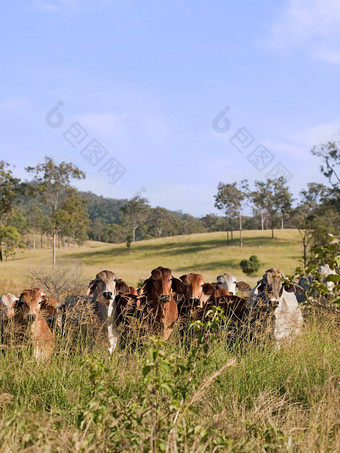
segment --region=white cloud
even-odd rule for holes
[[[98,112],[89,112],[91,113],[81,114],[76,116],[76,118],[82,125],[85,129],[89,128],[94,132],[111,136],[117,135],[121,133],[125,127],[125,123],[128,119],[128,115],[124,114],[117,114]]]
[[[335,140],[340,141],[340,119],[336,119],[335,121],[329,123],[321,124],[317,126],[309,128],[304,131],[300,134],[295,137],[295,139],[309,147],[310,150],[313,146],[330,141]]]
[[[309,54],[313,58],[333,63],[340,64],[340,46],[337,48],[335,43],[339,43],[340,39],[340,4],[339,0],[288,0],[286,8],[277,20],[272,27],[268,44],[278,50],[285,50],[298,49]]]
[[[114,2],[111,0],[32,0],[31,4],[24,9],[26,10],[48,12],[54,12],[65,11],[73,13],[83,12],[87,12],[100,9],[104,6]],[[118,1],[123,5],[128,4],[131,0],[115,0],[116,5]]]
[[[58,11],[66,7],[74,6],[76,2],[73,0],[34,0],[31,5],[31,6],[26,9],[33,10],[37,10],[51,12]]]

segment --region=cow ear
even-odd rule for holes
[[[204,283],[203,286],[203,293],[206,295],[214,295],[215,291],[215,286],[210,283]]]
[[[88,287],[86,294],[88,296],[92,295],[92,293],[93,295],[96,289],[97,283],[97,281],[95,280],[93,280],[89,282]]]
[[[186,285],[179,279],[173,277],[172,280],[172,290],[177,293],[185,293],[186,291]]]
[[[13,301],[11,308],[14,310],[18,309],[20,302],[20,300],[22,299],[18,298],[17,299]]]
[[[116,294],[118,293],[122,293],[126,294],[130,292],[130,288],[129,287],[124,280],[120,279],[117,279],[116,282]]]
[[[236,282],[236,288],[240,290],[242,292],[247,292],[251,291],[251,286],[247,283],[243,281],[240,281]]]
[[[299,294],[304,294],[304,290],[302,287],[295,283],[289,282],[285,282],[283,285],[284,290],[290,293],[295,292]],[[281,292],[282,294],[282,289]]]
[[[187,274],[185,274],[179,277],[181,281],[182,280],[184,282],[187,276]]]
[[[152,286],[152,279],[151,277],[147,279],[146,279],[143,284],[139,291],[140,295],[143,295],[151,292]]]

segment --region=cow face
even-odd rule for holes
[[[252,295],[256,297],[260,296],[262,300],[264,297],[266,302],[270,302],[272,305],[277,306],[279,302],[282,291],[282,287],[283,283],[284,275],[279,269],[268,269],[265,273],[260,281],[258,281],[257,285],[252,291]]]
[[[116,274],[110,271],[104,270],[97,274],[95,279],[90,282],[88,290],[86,295],[95,295],[96,298],[103,298],[109,301],[114,299],[116,295],[116,288],[117,280]]]
[[[143,286],[141,290],[141,294],[147,294],[158,300],[158,301],[163,303],[170,302],[172,295],[172,291],[179,293],[184,293],[186,290],[184,283],[180,280],[173,277],[170,269],[161,267],[159,267],[151,272],[151,276],[145,281]]]
[[[33,322],[42,316],[41,313],[41,308],[43,303],[44,295],[42,290],[38,288],[34,288],[32,289],[24,290],[21,295],[15,306],[15,311],[24,322]]]
[[[159,267],[151,272],[150,282],[152,287],[153,292],[158,296],[160,302],[165,302],[163,303],[169,302],[171,298],[172,284],[173,277],[172,276],[171,270],[167,268]]]
[[[219,287],[221,287],[227,290],[232,294],[236,294],[236,286],[237,282],[236,277],[227,273],[218,276],[215,285]]]
[[[186,290],[185,296],[187,301],[193,306],[199,306],[203,295],[203,287],[204,283],[202,275],[194,273],[190,273],[180,276],[180,280],[185,284]]]
[[[209,283],[205,283],[202,288],[205,295],[210,296],[209,300],[213,302],[219,299],[226,297],[232,296],[232,293],[230,292],[226,289],[222,287]]]

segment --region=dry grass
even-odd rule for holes
[[[306,313],[303,334],[287,347],[277,352],[269,334],[265,332],[256,342],[246,342],[237,337],[229,344],[223,331],[210,336],[209,350],[196,348],[196,342],[188,344],[175,334],[167,344],[151,342],[142,350],[128,344],[109,357],[105,346],[99,344],[91,351],[86,338],[76,337],[72,344],[68,336],[58,337],[55,352],[48,364],[38,364],[34,359],[28,342],[1,351],[0,384],[0,452],[122,452],[260,452],[315,453],[340,451],[340,358],[339,315],[312,311]],[[62,280],[78,288],[103,268],[111,269],[132,284],[147,276],[152,268],[159,265],[169,266],[177,277],[188,270],[201,271],[207,281],[212,280],[222,271],[231,271],[242,278],[237,262],[255,253],[263,263],[259,274],[274,264],[288,274],[298,265],[300,246],[297,231],[277,231],[277,239],[271,241],[269,232],[245,232],[245,248],[224,246],[224,234],[213,233],[146,241],[133,245],[129,255],[125,247],[88,242],[84,247],[59,250],[60,268],[51,272],[50,261],[52,251],[25,252],[14,260],[0,265],[0,292],[17,292],[33,283],[30,276],[35,269],[39,278],[45,276],[58,289]]]
[[[244,247],[240,249],[235,238],[236,245],[226,246],[226,233],[206,233],[143,241],[133,244],[129,254],[125,245],[114,245],[88,241],[84,246],[58,250],[58,262],[60,266],[76,266],[80,278],[86,280],[92,279],[96,273],[103,269],[113,270],[119,277],[125,279],[129,285],[135,285],[141,279],[147,278],[151,270],[160,265],[171,268],[177,277],[188,271],[194,271],[202,273],[206,281],[213,281],[220,272],[232,272],[240,279],[255,282],[256,278],[248,278],[243,275],[239,266],[240,260],[256,254],[262,263],[259,276],[268,268],[273,266],[281,268],[285,273],[290,273],[298,266],[301,253],[301,247],[299,235],[296,230],[278,230],[276,234],[276,239],[272,240],[270,231],[244,231]],[[16,258],[6,263],[0,263],[0,292],[4,293],[9,291],[17,293],[24,287],[31,285],[31,272],[49,271],[52,251],[39,249],[35,251],[25,251],[17,254]]]

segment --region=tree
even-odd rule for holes
[[[159,238],[163,236],[168,236],[174,232],[175,226],[175,219],[173,215],[167,209],[160,207],[151,208],[149,214],[147,218],[148,231],[153,237],[157,237]]]
[[[244,273],[249,276],[256,275],[259,269],[261,264],[260,261],[257,256],[253,255],[247,260],[245,259],[241,260],[240,265],[241,268]]]
[[[120,210],[123,222],[127,227],[130,231],[132,236],[132,242],[136,242],[136,231],[143,221],[144,222],[146,220],[149,210],[148,200],[139,196],[135,196],[124,205]]]
[[[223,217],[215,214],[208,214],[206,215],[200,219],[203,224],[208,232],[212,232],[223,231],[225,230],[225,221]]]
[[[7,262],[9,256],[15,255],[17,248],[21,245],[21,236],[15,227],[11,226],[0,226],[0,243],[2,252],[5,257]]]
[[[71,237],[79,244],[83,242],[87,237],[87,229],[89,225],[89,218],[87,210],[87,201],[82,198],[75,189],[70,188],[68,191],[68,197],[62,201],[59,208],[54,215],[54,223],[56,231],[62,237]]]
[[[328,143],[315,146],[312,150],[312,154],[320,158],[322,162],[320,169],[323,174],[328,180],[331,187],[329,193],[328,202],[340,213],[340,153],[339,142],[329,141]]]
[[[274,238],[274,229],[278,218],[282,219],[287,211],[291,209],[292,202],[293,200],[292,195],[286,184],[286,180],[282,177],[275,179],[267,179],[265,182],[261,181],[255,181],[256,190],[250,193],[250,196],[257,210],[265,212],[268,216],[272,233],[272,238]]]
[[[71,163],[61,162],[58,166],[51,157],[45,157],[45,162],[34,167],[27,167],[26,169],[29,173],[33,173],[36,184],[35,183],[34,191],[39,195],[43,202],[49,206],[51,223],[52,223],[53,253],[53,264],[55,267],[56,261],[56,239],[57,235],[60,230],[60,216],[58,212],[61,202],[72,193],[71,181],[75,179],[85,179],[85,173]]]
[[[240,242],[241,248],[243,244],[242,233],[242,211],[244,200],[246,199],[248,191],[248,187],[247,180],[242,180],[240,184],[240,188],[237,187],[237,182],[230,184],[225,184],[220,182],[218,186],[218,192],[215,196],[215,207],[219,209],[224,210],[226,217],[227,221],[227,225],[231,232],[231,240],[233,240],[233,234],[232,219],[238,216],[239,220]]]
[[[19,179],[14,177],[11,169],[9,164],[3,161],[0,161],[0,226],[4,223],[5,218],[10,215],[14,206],[19,202],[20,196],[23,194],[25,186]]]
[[[29,207],[28,209],[27,216],[28,225],[30,230],[33,234],[33,250],[37,249],[36,248],[36,235],[40,233],[42,235],[44,231],[43,230],[43,226],[46,221],[46,217],[43,213],[43,212],[37,205],[32,203]]]
[[[315,236],[315,231],[320,225],[320,206],[327,194],[327,189],[324,185],[315,183],[308,183],[308,190],[302,190],[300,194],[301,196],[301,201],[294,211],[293,218],[294,223],[298,230],[302,240],[303,250],[303,262],[305,268],[307,266],[308,256],[308,252]]]
[[[106,242],[114,243],[115,244],[122,243],[126,240],[127,234],[126,228],[119,224],[112,224],[106,226],[103,235],[105,243]]]

